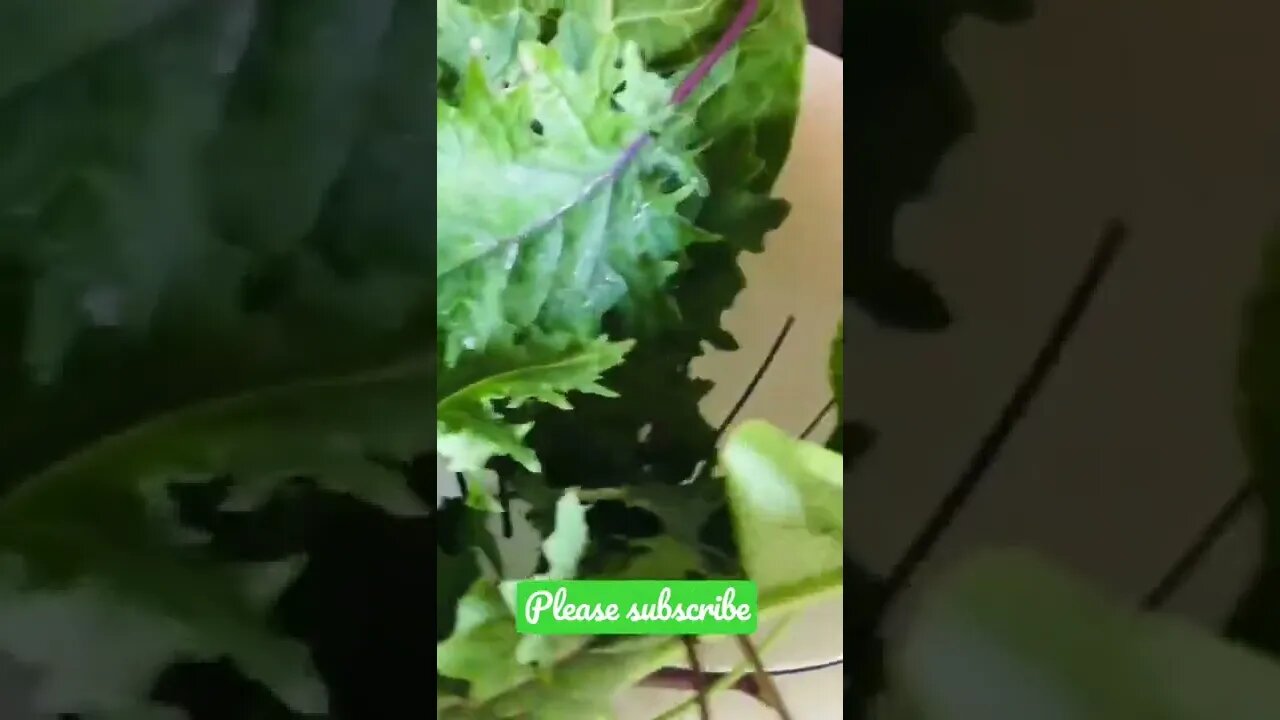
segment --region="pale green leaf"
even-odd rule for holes
[[[564,494],[557,504],[555,531],[543,542],[543,554],[549,566],[545,576],[549,580],[568,580],[577,577],[578,567],[587,546],[589,532],[586,515],[586,508],[580,500],[576,492],[571,491]]]
[[[916,720],[1023,720],[1033,718],[1048,720],[1268,720],[1280,709],[1280,665],[1177,619],[1139,612],[1112,601],[1075,578],[1022,551],[991,552],[967,562],[947,576],[926,599],[895,662],[893,678],[894,708],[900,717]]]
[[[764,421],[749,421],[732,430],[720,452],[720,466],[725,475],[730,508],[742,564],[748,578],[758,583],[760,607],[773,610],[839,590],[843,582],[843,458],[819,445],[795,439]]]
[[[487,580],[478,580],[458,603],[453,634],[437,645],[437,671],[444,676],[467,681],[469,685],[469,701],[483,702],[533,677],[533,668],[515,661],[516,651],[520,641],[510,609],[497,585]]]
[[[522,441],[531,424],[510,424],[494,404],[500,403],[507,408],[517,408],[528,403],[541,403],[563,409],[570,408],[568,395],[573,392],[609,396],[614,394],[600,384],[601,374],[622,362],[631,342],[613,343],[601,338],[582,344],[559,338],[548,338],[519,348],[493,349],[482,355],[470,357],[467,367],[444,373],[437,389],[441,397],[436,406],[436,450],[454,472],[475,472],[483,469],[491,458],[507,455],[536,473],[539,467],[537,458]]]
[[[570,580],[578,577],[578,566],[587,548],[589,533],[586,516],[586,509],[575,491],[568,491],[557,501],[554,531],[542,543],[542,553],[548,567],[547,571],[530,578],[537,580]],[[587,638],[568,636],[523,636],[516,649],[515,660],[522,664],[547,668],[576,651],[586,643]],[[504,582],[502,592],[513,614],[519,611],[515,603],[515,582]]]
[[[515,631],[515,581],[496,582],[486,580],[476,582],[459,603],[453,633],[437,647],[437,671],[444,676],[468,682],[470,687],[468,702],[472,705],[481,704],[534,678],[546,678],[546,671],[583,648],[589,638],[568,636],[520,636]],[[573,491],[564,494],[557,505],[555,530],[543,542],[543,554],[547,561],[549,571],[531,578],[565,580],[576,578],[578,563],[587,545],[588,535],[586,508]]]

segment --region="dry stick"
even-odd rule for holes
[[[703,672],[697,650],[697,638],[692,636],[685,636],[681,638],[685,648],[690,667],[694,675],[694,691],[696,695],[696,702],[698,707],[700,720],[710,720],[710,711],[708,701],[708,684],[707,679]]]
[[[1162,607],[1190,577],[1198,564],[1202,561],[1209,551],[1242,514],[1249,501],[1253,496],[1253,486],[1247,483],[1233,493],[1210,521],[1196,536],[1191,544],[1175,562],[1161,579],[1143,599],[1141,606],[1144,610],[1156,610]]]
[[[794,325],[795,321],[794,316],[788,316],[770,348],[765,358],[754,374],[752,378],[718,428],[716,434],[717,443],[732,425],[766,373],[772,364]]]
[[[751,665],[760,695],[760,699],[776,711],[781,720],[792,720],[773,678],[765,668],[761,658],[749,637],[740,635],[735,638],[743,654],[748,660]]]
[[[789,334],[795,322],[794,316],[788,316],[765,357],[746,387],[717,429],[713,440],[710,457],[702,461],[701,465],[695,469],[693,476],[695,481],[705,481],[715,469],[715,449],[753,394],[762,379],[769,369]]]
[[[794,316],[788,316],[765,357],[755,372],[752,378],[716,431],[716,440],[713,447],[733,423],[769,369],[793,327],[795,320]],[[659,669],[645,678],[643,684],[653,687],[680,688],[698,687],[705,681],[714,682],[724,678],[726,673],[704,673],[699,669],[693,672],[687,669],[667,667]],[[763,702],[758,686],[749,678],[744,678],[732,684],[731,688],[752,696]],[[694,473],[695,480],[705,480],[714,468],[714,455],[705,460]]]
[[[815,431],[822,421],[836,406],[836,399],[833,398],[827,402],[805,428],[798,438],[805,440]]]
[[[696,687],[699,681],[691,669],[678,667],[665,667],[653,672],[640,681],[640,685],[647,687],[680,690],[690,690]],[[752,676],[734,678],[724,689],[737,691],[764,702],[757,684]],[[706,685],[714,685],[722,682],[731,677],[732,673],[720,672],[705,672],[701,674]]]
[[[1126,225],[1113,219],[1106,227],[1081,280],[1074,289],[1064,310],[1055,323],[1048,339],[992,427],[982,441],[964,471],[886,578],[880,597],[869,617],[871,628],[878,628],[896,598],[909,583],[911,578],[931,553],[946,530],[973,494],[1057,363],[1065,346],[1072,336],[1128,235]]]
[[[707,674],[716,680],[709,685],[709,695],[719,691],[736,689],[759,700],[759,695],[754,682],[747,674],[751,669],[749,663],[744,662],[734,666],[730,672]],[[782,617],[762,639],[759,647],[762,652],[777,642],[794,619],[794,614]],[[684,716],[686,712],[694,706],[696,698],[684,701],[666,710],[654,720],[675,720]],[[669,678],[670,683],[650,683],[655,676],[651,676],[643,684],[653,687],[661,687],[683,689],[690,687],[690,683],[681,681],[677,678]]]

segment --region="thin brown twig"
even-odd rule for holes
[[[639,684],[646,687],[680,690],[688,690],[697,686],[692,669],[676,667],[665,667],[655,671],[641,680]],[[747,676],[738,679],[724,689],[743,693],[763,702],[757,684],[751,676]],[[728,673],[703,671],[703,677],[711,684],[724,678]]]
[[[832,397],[823,407],[803,430],[799,437],[802,440],[807,440],[810,435],[814,432],[830,412],[836,408],[837,400]]]
[[[1239,487],[1226,501],[1214,516],[1195,537],[1191,543],[1143,599],[1141,606],[1144,610],[1156,610],[1161,608],[1185,583],[1212,548],[1243,514],[1253,496],[1253,486],[1246,482]]]
[[[715,469],[715,450],[721,440],[729,430],[771,367],[773,362],[780,351],[795,323],[795,316],[788,316],[765,356],[745,388],[727,414],[716,429],[710,456],[694,468],[693,475],[694,482],[702,482],[709,478]]]
[[[909,584],[916,572],[930,556],[951,524],[971,499],[1054,369],[1128,237],[1128,227],[1120,220],[1111,220],[1104,229],[1084,273],[1031,365],[961,474],[884,580],[880,596],[868,616],[870,626],[878,629],[896,599]]]
[[[703,671],[698,654],[697,638],[692,636],[685,636],[681,638],[685,647],[690,668],[693,673],[694,687],[700,720],[710,720],[710,711],[708,697],[708,685],[707,678]]]
[[[767,373],[786,340],[795,323],[795,316],[788,316],[785,320],[764,358],[745,388],[718,427],[716,433],[717,443],[728,431]]]
[[[752,667],[753,676],[762,701],[776,711],[781,720],[793,720],[772,677],[764,667],[761,657],[748,636],[740,635],[735,638],[744,656],[748,660]]]

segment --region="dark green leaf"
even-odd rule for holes
[[[92,52],[132,34],[189,4],[193,0],[104,0],[88,5],[70,0],[46,0],[34,3],[21,0],[7,0],[0,4],[0,100],[19,87],[39,80]]]
[[[293,250],[314,227],[327,193],[340,174],[363,121],[371,82],[378,67],[380,43],[389,25],[395,0],[267,0],[258,4],[257,19],[244,56],[237,69],[220,128],[209,149],[211,204],[215,230],[224,241],[258,251],[283,252]]]

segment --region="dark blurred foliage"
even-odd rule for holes
[[[846,119],[845,294],[880,324],[897,329],[934,332],[949,326],[952,314],[932,282],[920,272],[901,263],[895,252],[895,222],[903,206],[926,196],[941,160],[973,126],[974,109],[961,77],[947,53],[946,42],[949,32],[967,15],[1002,24],[1018,23],[1032,16],[1031,0],[855,0],[844,3],[844,36]],[[929,242],[956,242],[960,238],[932,238]]]
[[[436,683],[426,680],[423,672],[434,664],[435,645],[423,639],[439,633],[436,617],[426,610],[436,602],[437,582],[431,557],[449,561],[440,544],[464,531],[466,509],[459,501],[423,518],[392,518],[376,508],[347,497],[321,491],[309,482],[300,481],[278,493],[266,506],[248,513],[219,509],[226,496],[227,484],[189,485],[174,494],[185,524],[209,534],[218,555],[232,561],[266,561],[303,553],[309,558],[300,579],[286,592],[277,610],[279,626],[308,645],[330,694],[332,720],[368,720],[386,717],[430,717]],[[185,709],[193,720],[294,720],[298,717],[224,661],[174,665],[160,679],[154,691],[155,700]],[[405,470],[416,492],[426,501],[427,491],[434,487],[434,457],[421,458]]]
[[[953,316],[932,281],[917,270],[901,264],[895,249],[895,223],[902,207],[927,195],[942,159],[974,126],[974,109],[962,79],[947,51],[948,34],[967,16],[1006,25],[1026,21],[1033,14],[1032,0],[856,0],[840,3],[810,2],[811,18],[843,13],[841,36],[833,50],[845,58],[845,296],[882,326],[905,331],[936,332],[948,328]],[[846,617],[852,620],[845,665],[845,718],[866,718],[883,684],[883,646],[876,608],[882,582],[851,557],[846,560]],[[847,476],[873,444],[875,431],[853,420],[836,436],[852,462],[846,469]],[[810,32],[818,43],[827,35],[816,29]],[[929,242],[957,242],[960,238],[931,238]]]

